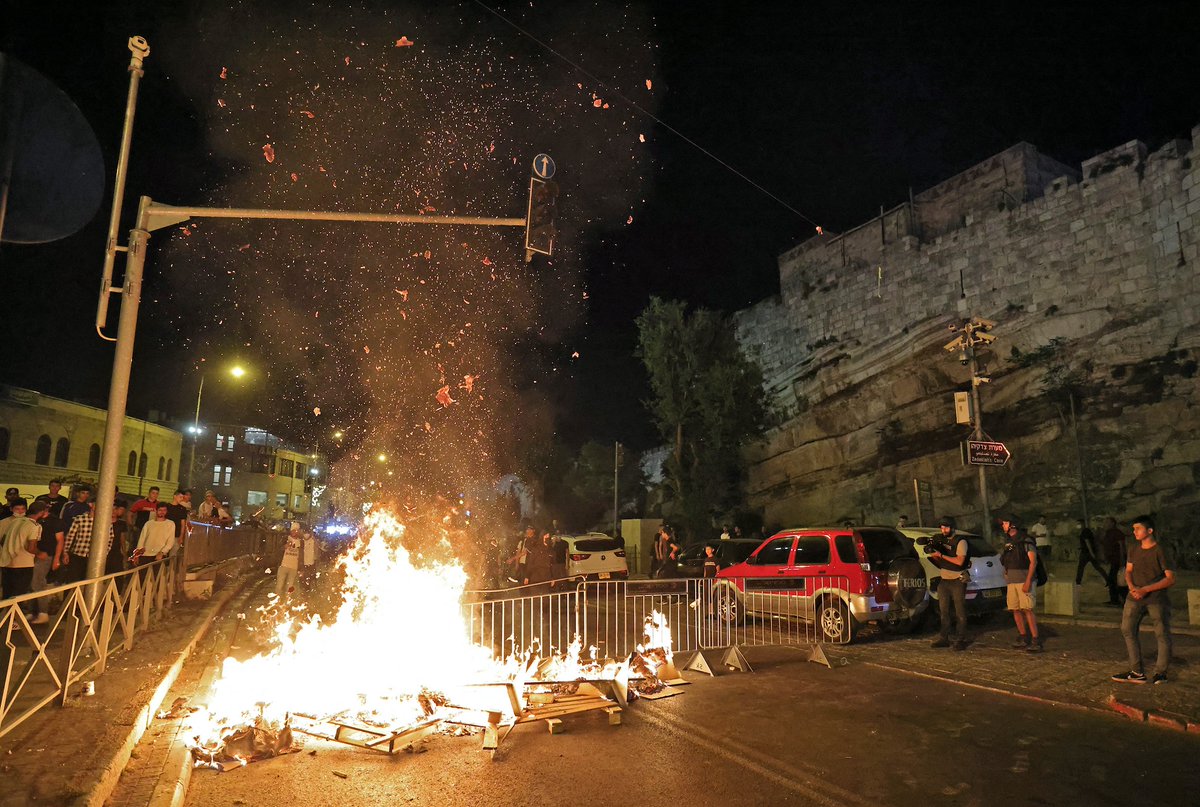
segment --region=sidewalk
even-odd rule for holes
[[[913,674],[932,677],[1065,706],[1099,710],[1200,733],[1200,631],[1187,624],[1186,588],[1182,581],[1172,589],[1174,645],[1168,683],[1160,685],[1116,684],[1109,677],[1128,668],[1124,641],[1119,628],[1122,609],[1106,606],[1108,591],[1089,568],[1080,592],[1081,614],[1075,618],[1037,614],[1045,651],[1037,655],[1009,647],[1017,634],[1010,614],[1005,611],[984,622],[970,622],[971,645],[965,652],[930,648],[931,632],[896,638],[868,630],[852,645],[825,648],[835,665],[838,657]],[[1153,666],[1156,652],[1155,636],[1148,619],[1142,624],[1141,639],[1147,671]],[[1055,562],[1051,568],[1052,580],[1074,582],[1074,564]],[[1183,575],[1200,578],[1195,572]]]
[[[65,707],[48,706],[0,740],[0,807],[40,804],[54,805],[101,804],[116,782],[143,727],[165,693],[164,680],[177,674],[183,658],[196,644],[213,616],[233,594],[258,577],[254,568],[216,591],[211,600],[177,602],[170,616],[155,629],[142,635],[132,651],[113,656],[105,673],[95,680],[95,696],[71,695]]]

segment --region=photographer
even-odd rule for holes
[[[967,648],[966,635],[967,618],[966,605],[966,577],[969,573],[967,540],[955,536],[955,520],[950,517],[943,517],[940,522],[941,536],[934,536],[925,548],[931,562],[940,569],[941,577],[938,589],[938,597],[941,622],[939,637],[931,643],[932,648],[950,647],[949,637],[952,605],[954,609],[955,623],[955,641],[952,648],[958,652]]]

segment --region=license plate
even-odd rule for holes
[[[612,573],[606,572],[601,572],[597,574],[599,579],[610,579]]]
[[[1003,589],[992,589],[983,591],[983,596],[986,598],[1000,598],[1005,593]]]

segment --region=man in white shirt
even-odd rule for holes
[[[303,541],[300,531],[300,526],[298,522],[292,522],[291,529],[285,541],[284,550],[277,573],[276,597],[281,598],[295,589],[301,562],[301,554],[303,546]]]
[[[156,509],[154,519],[146,523],[141,531],[133,559],[135,565],[139,563],[143,558],[150,557],[157,561],[165,557],[175,545],[175,524],[167,518],[168,504],[160,503]]]
[[[1051,554],[1051,548],[1052,544],[1046,521],[1046,515],[1040,515],[1038,521],[1028,529],[1028,534],[1033,537],[1038,551],[1043,559],[1049,559]]]
[[[31,591],[31,587],[38,541],[42,534],[37,522],[46,514],[49,506],[43,502],[34,504],[32,517],[26,516],[27,502],[23,498],[9,499],[10,516],[0,521],[0,552],[4,561],[0,582],[3,587],[3,598],[12,598],[27,594]],[[39,599],[27,603],[37,624],[48,622],[48,616],[43,619]]]

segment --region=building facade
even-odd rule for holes
[[[105,410],[46,395],[23,388],[0,385],[0,487],[18,487],[23,495],[30,497],[46,492],[48,481],[53,478],[63,479],[65,489],[73,483],[97,484],[107,415]],[[177,483],[183,434],[156,423],[126,416],[123,430],[117,484],[120,493],[129,498],[143,494],[151,485],[172,490]]]
[[[287,446],[281,438],[259,428],[230,424],[210,426],[204,433],[197,436],[196,455],[192,486],[195,491],[194,502],[200,502],[204,491],[212,489],[221,501],[228,503],[231,515],[240,522],[254,518],[264,522],[295,518],[307,522],[319,507],[314,502],[314,489],[320,494],[326,479],[326,468],[321,456],[311,451],[307,452]]]

